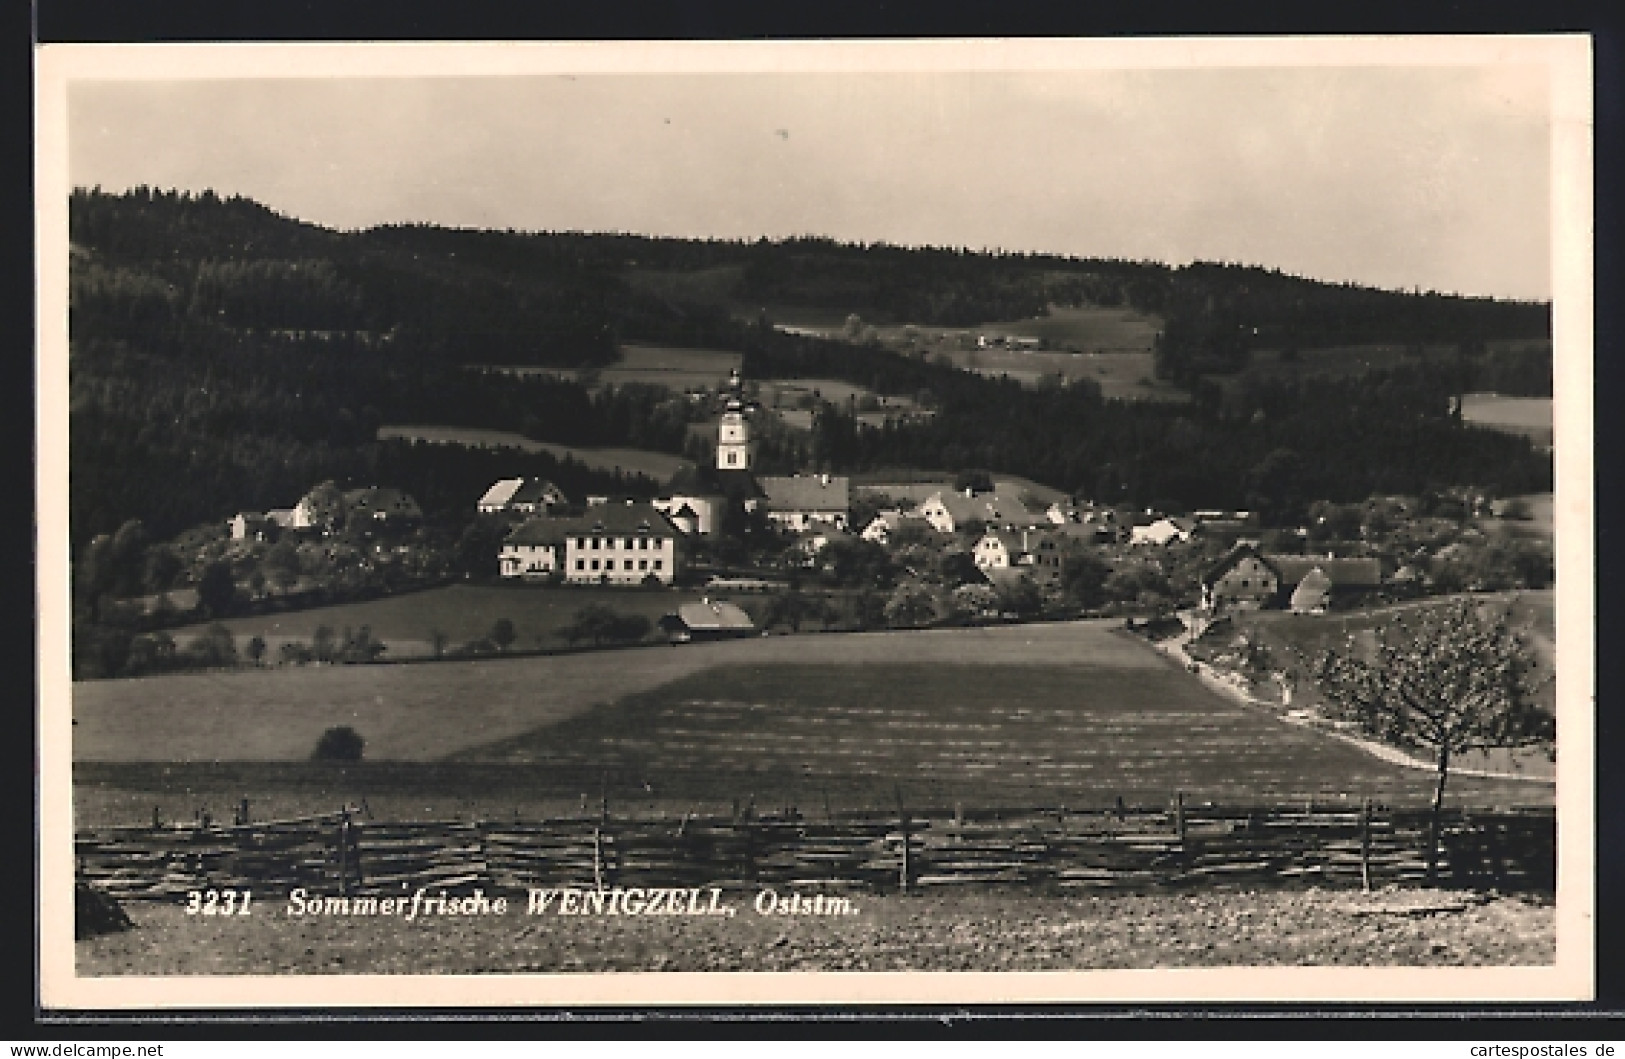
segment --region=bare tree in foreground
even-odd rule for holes
[[[1352,640],[1344,650],[1323,652],[1309,667],[1318,688],[1337,714],[1385,743],[1432,754],[1436,763],[1429,858],[1429,877],[1435,877],[1443,801],[1452,757],[1471,750],[1551,745],[1555,735],[1554,717],[1533,702],[1535,659],[1528,645],[1512,625],[1505,607],[1494,612],[1478,601],[1462,600],[1443,606],[1418,608],[1403,612],[1376,630],[1375,646],[1360,650]]]

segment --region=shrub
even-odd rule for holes
[[[358,761],[362,759],[365,742],[364,738],[350,726],[337,726],[327,729],[321,736],[312,754],[312,760],[323,761]]]

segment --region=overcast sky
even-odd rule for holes
[[[1196,258],[1258,264],[1323,279],[1521,298],[1550,298],[1549,99],[1544,67],[1334,67],[1053,72],[620,74],[527,77],[76,82],[69,91],[69,180],[117,191],[137,184],[250,196],[283,213],[342,229],[409,221],[529,230],[608,230],[682,236],[775,237],[797,235],[1187,262]]]

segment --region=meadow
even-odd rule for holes
[[[513,650],[557,649],[568,645],[557,630],[571,622],[576,611],[591,604],[603,604],[623,614],[640,614],[654,622],[684,603],[699,599],[701,593],[673,589],[649,590],[511,584],[507,585],[455,585],[354,603],[229,619],[221,622],[235,635],[241,652],[250,638],[259,635],[268,643],[267,661],[276,661],[281,643],[296,641],[310,644],[317,629],[324,626],[342,637],[343,632],[367,626],[373,638],[387,644],[386,659],[432,657],[435,630],[445,635],[448,650],[488,635],[495,621],[505,617],[513,623],[517,636]],[[206,631],[210,622],[171,630],[180,644]]]
[[[1255,633],[1280,666],[1296,668],[1301,660],[1312,659],[1325,650],[1344,650],[1348,644],[1368,645],[1374,642],[1376,628],[1405,610],[1438,605],[1437,601],[1422,601],[1397,606],[1352,612],[1332,612],[1321,615],[1299,615],[1284,611],[1259,611],[1234,617],[1241,627]],[[1527,591],[1484,600],[1488,604],[1509,607],[1513,625],[1524,637],[1537,661],[1535,701],[1555,712],[1555,599],[1552,590]],[[1455,756],[1456,767],[1549,778],[1555,775],[1555,765],[1543,749],[1473,751]]]
[[[1552,398],[1508,397],[1492,393],[1467,393],[1462,398],[1462,419],[1467,422],[1508,433],[1524,435],[1539,444],[1551,446],[1554,433]]]
[[[1096,621],[962,630],[785,636],[472,662],[247,670],[77,684],[74,689],[76,818],[83,824],[190,818],[203,805],[218,816],[247,796],[258,820],[364,802],[380,820],[553,815],[607,799],[617,812],[656,814],[728,810],[733,805],[870,808],[906,798],[911,805],[1059,805],[1165,804],[1178,790],[1199,801],[1382,798],[1395,805],[1426,800],[1430,774],[1384,763],[1336,739],[1221,698],[1114,623]],[[1471,804],[1550,804],[1550,787],[1463,778],[1452,785],[1452,798]],[[342,764],[307,761],[320,732],[335,724],[353,725],[368,741],[364,763]]]

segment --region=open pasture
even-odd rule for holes
[[[1466,422],[1504,432],[1527,436],[1539,444],[1551,445],[1553,441],[1553,403],[1552,398],[1508,397],[1493,393],[1466,393],[1462,400],[1462,419]]]
[[[747,667],[788,663],[858,667],[878,662],[952,663],[971,658],[998,658],[1007,662],[1049,664],[1061,659],[1077,664],[1152,672],[1166,665],[1161,658],[1105,621],[986,628],[762,637],[670,647],[664,645],[505,659],[414,664],[283,667],[180,674],[74,683],[75,760],[88,761],[304,760],[327,725],[352,724],[367,740],[367,760],[425,761],[529,732],[592,707],[713,667]]]
[[[445,634],[448,650],[488,635],[495,621],[504,617],[513,622],[517,636],[514,650],[556,649],[567,645],[557,630],[572,621],[575,612],[590,604],[604,604],[623,614],[641,614],[653,622],[682,604],[700,598],[699,592],[588,587],[549,587],[517,584],[496,586],[456,585],[359,602],[295,611],[229,619],[222,622],[237,638],[240,653],[255,634],[268,643],[267,661],[275,661],[281,643],[294,641],[310,644],[318,627],[324,626],[337,634],[367,626],[373,638],[387,644],[386,659],[432,657],[436,629]],[[171,631],[178,644],[204,633],[211,623],[202,623]]]
[[[621,359],[599,370],[598,379],[601,384],[621,385],[635,383],[663,386],[680,393],[692,389],[716,389],[727,383],[731,371],[741,367],[742,355],[736,352],[638,343],[623,343],[620,349]]]
[[[400,440],[438,444],[453,444],[476,448],[511,448],[527,452],[548,452],[561,459],[571,458],[589,467],[631,474],[639,473],[658,480],[667,480],[683,462],[681,456],[649,450],[615,447],[584,447],[537,441],[513,432],[486,429],[429,425],[388,425],[378,428],[378,440]]]
[[[1146,352],[1092,352],[1080,353],[1002,349],[949,349],[939,351],[961,369],[992,377],[1006,376],[1028,387],[1036,387],[1046,378],[1069,383],[1086,379],[1098,383],[1105,398],[1121,400],[1187,401],[1190,397],[1186,392],[1155,378],[1153,354]]]

